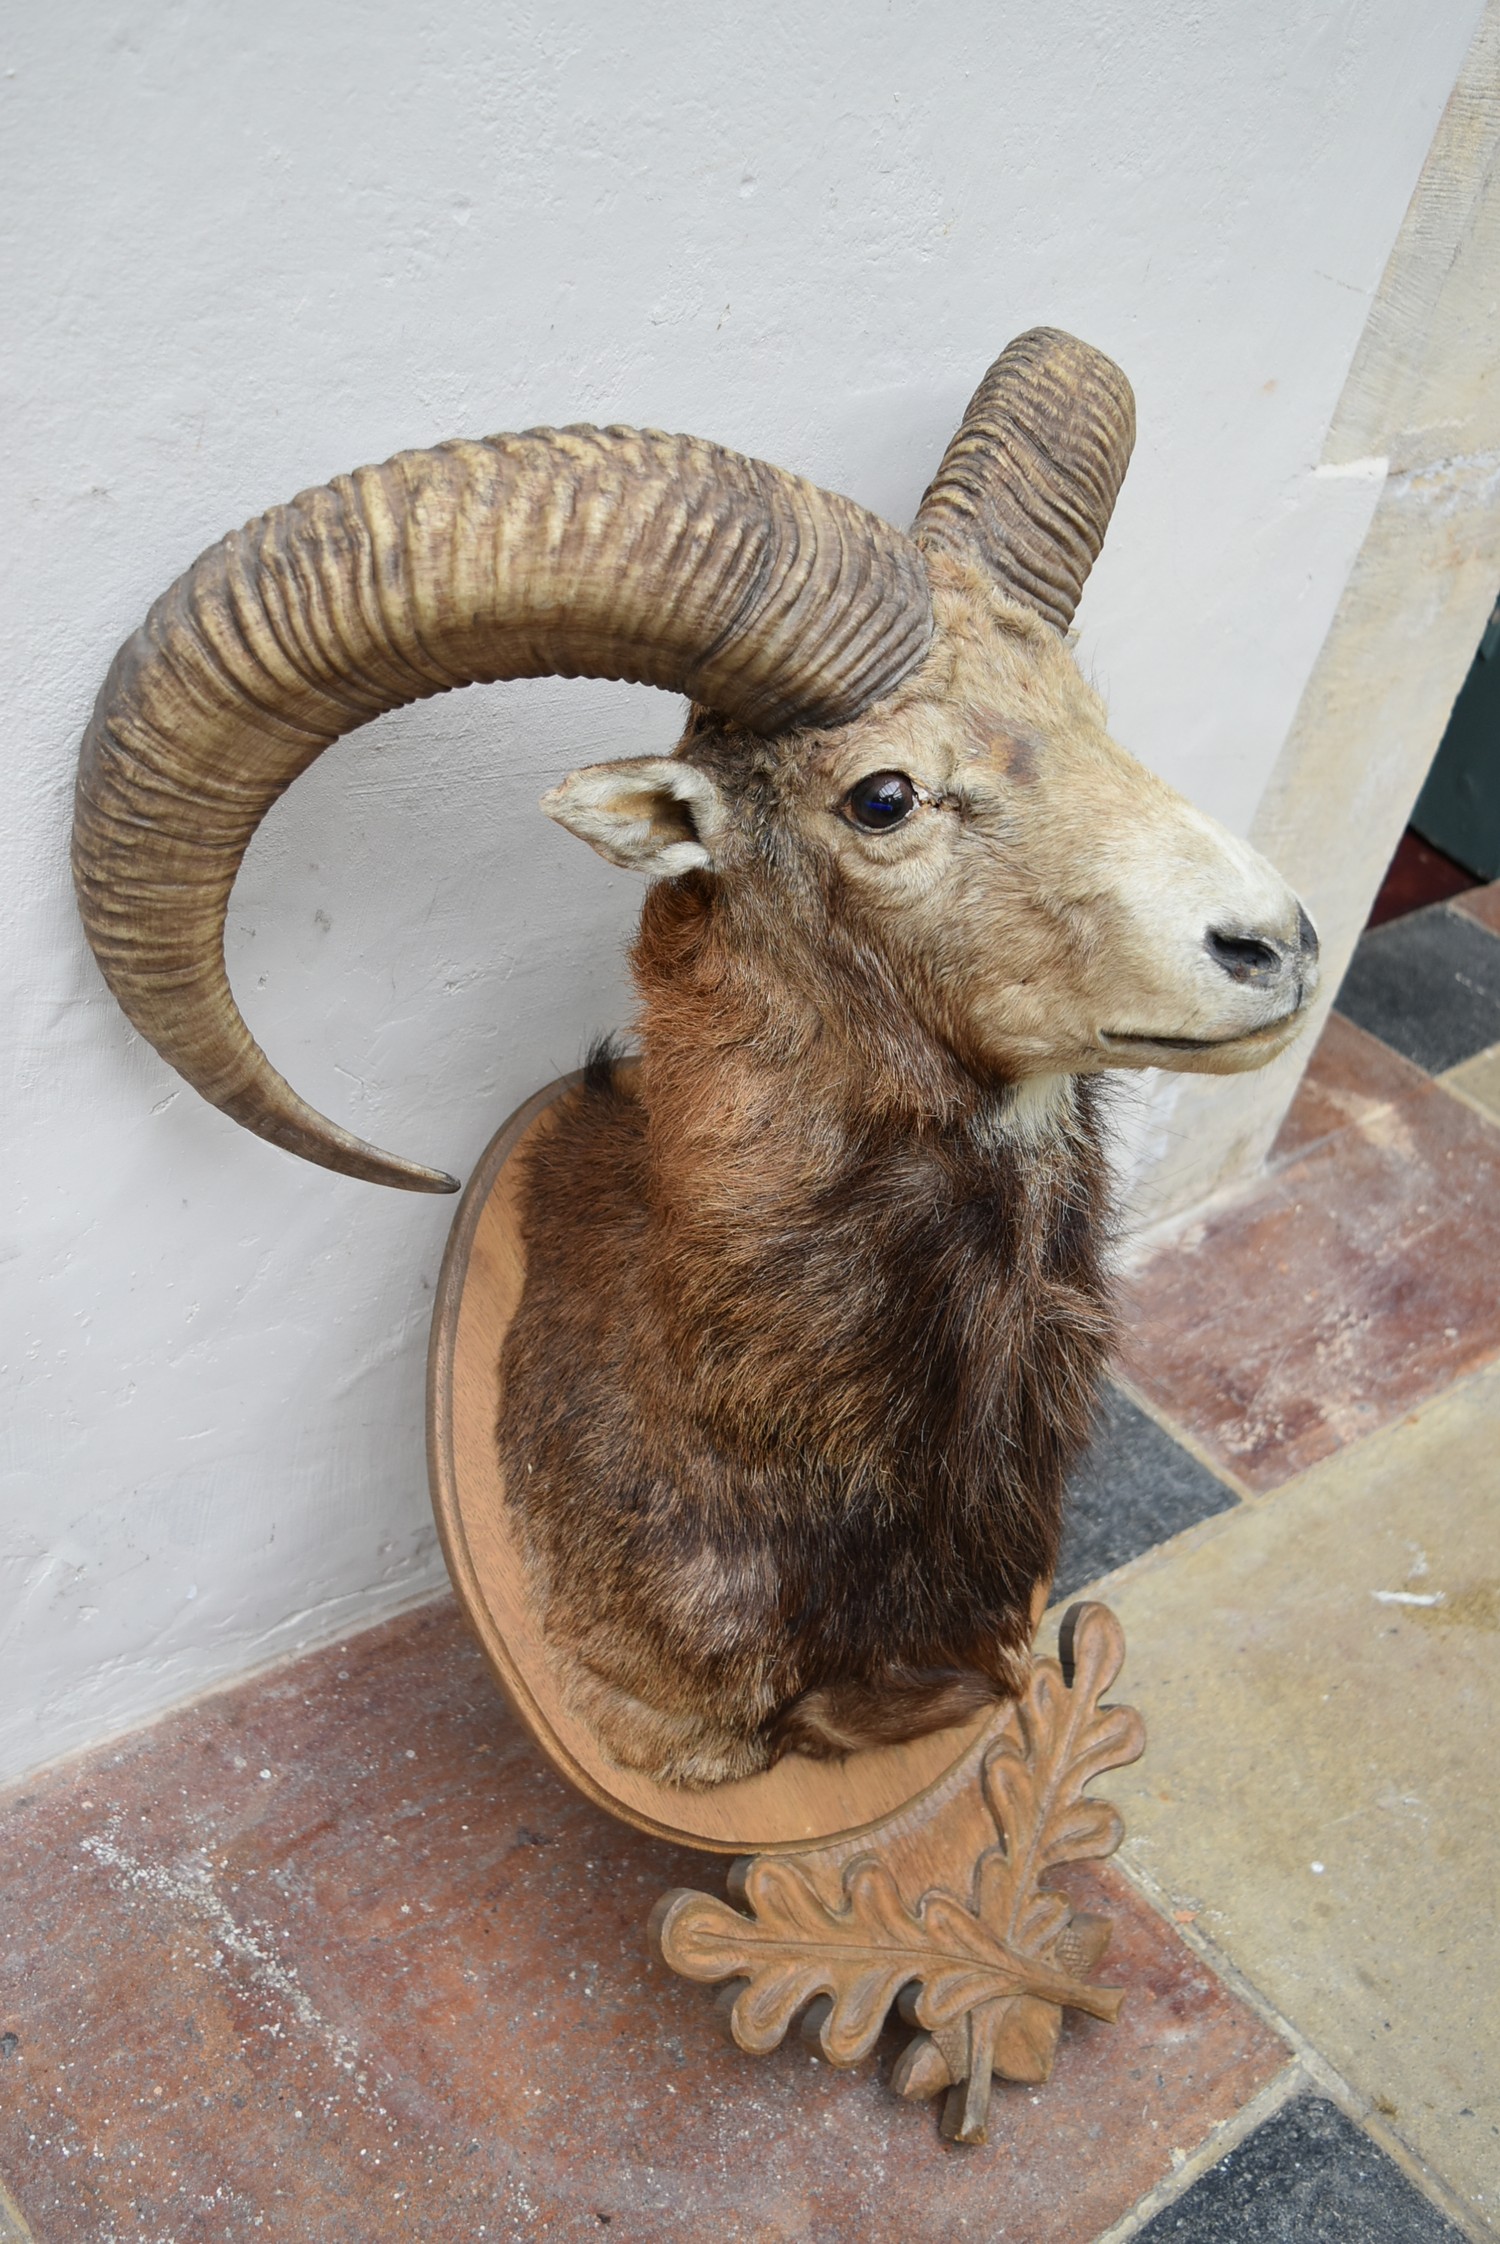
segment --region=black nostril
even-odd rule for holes
[[[1315,928],[1305,910],[1299,904],[1298,925],[1298,937],[1300,953],[1304,960],[1310,963],[1316,960],[1319,954],[1319,939]]]
[[[1210,929],[1205,938],[1205,947],[1222,970],[1237,982],[1268,981],[1282,970],[1281,952],[1269,942],[1254,938],[1232,937]]]

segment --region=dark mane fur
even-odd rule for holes
[[[788,1748],[831,1754],[948,1724],[1015,1686],[1024,1666],[1033,1591],[1053,1573],[1064,1475],[1085,1437],[1111,1323],[1100,1259],[1106,1181],[1090,1084],[1075,1083],[1061,1123],[1032,1140],[1006,1127],[1010,1090],[976,1081],[917,1021],[878,960],[842,934],[825,898],[804,893],[789,916],[785,867],[772,887],[693,876],[651,890],[634,959],[643,1001],[639,1066],[602,1047],[529,1165],[526,1293],[507,1345],[501,1455],[553,1642],[582,1663],[586,1714],[623,1759],[635,1757],[612,1710],[655,1724],[660,1754],[709,1707],[723,1731],[720,1763],[683,1749],[674,1771],[688,1781],[755,1768]]]

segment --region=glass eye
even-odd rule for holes
[[[878,772],[861,778],[847,793],[846,806],[848,814],[857,825],[869,831],[885,831],[900,823],[914,807],[917,797],[912,782],[903,774],[895,772]]]

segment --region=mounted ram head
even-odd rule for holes
[[[109,984],[139,1031],[212,1103],[272,1142],[359,1178],[433,1191],[453,1180],[375,1150],[308,1108],[256,1047],[227,987],[222,930],[236,869],[270,804],[333,740],[387,709],[473,681],[555,674],[635,680],[683,693],[696,705],[677,752],[574,772],[543,806],[611,860],[654,875],[636,953],[643,1059],[631,1085],[602,1069],[534,1185],[527,1298],[512,1338],[503,1442],[547,1623],[576,1702],[620,1760],[693,1782],[742,1773],[790,1746],[823,1753],[931,1727],[1017,1681],[1032,1593],[1052,1570],[1063,1472],[1083,1437],[1109,1327],[1099,1250],[1106,1217],[1093,1075],[1143,1066],[1229,1071],[1261,1065],[1292,1037],[1315,981],[1316,938],[1296,899],[1265,862],[1116,747],[1063,639],[1107,525],[1134,438],[1130,386],[1111,361],[1063,333],[1033,330],[999,357],[972,402],[907,537],[840,497],[702,441],[623,429],[540,431],[410,453],[305,494],[213,547],[165,594],[114,662],[83,745],[73,857],[85,928]]]

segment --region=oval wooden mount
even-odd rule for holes
[[[494,1433],[501,1399],[501,1346],[520,1299],[525,1273],[519,1218],[522,1152],[534,1133],[549,1128],[552,1110],[581,1080],[576,1074],[553,1083],[519,1108],[490,1142],[460,1202],[439,1278],[429,1357],[428,1398],[429,1472],[438,1527],[456,1593],[495,1674],[540,1747],[564,1776],[595,1802],[634,1826],[669,1841],[731,1855],[785,1852],[865,1835],[898,1810],[906,1812],[967,1758],[994,1721],[992,1714],[901,1746],[877,1748],[834,1763],[792,1755],[758,1776],[699,1792],[660,1783],[611,1763],[586,1727],[566,1711],[526,1594],[521,1556],[511,1530]]]
[[[1050,1867],[1113,1853],[1124,1828],[1114,1808],[1084,1795],[1092,1778],[1139,1757],[1145,1728],[1133,1709],[1101,1703],[1125,1656],[1120,1625],[1102,1604],[1076,1604],[1064,1618],[1057,1659],[1037,1658],[1023,1697],[956,1729],[829,1763],[791,1755],[760,1776],[702,1791],[668,1786],[615,1766],[562,1702],[512,1536],[494,1432],[501,1398],[501,1349],[525,1282],[520,1220],[521,1153],[580,1081],[576,1075],[551,1085],[518,1109],[488,1147],[460,1204],[440,1277],[429,1361],[429,1462],[438,1527],[458,1597],[498,1679],[547,1757],[573,1785],[621,1819],[665,1840],[735,1856],[727,1902],[688,1888],[663,1895],[648,1928],[658,1956],[682,1976],[721,1986],[720,2015],[732,2039],[750,2054],[774,2049],[794,2023],[829,2063],[855,2064],[871,2052],[894,2005],[917,2032],[894,2067],[892,2089],[919,2101],[945,2091],[942,2132],[959,2143],[985,2141],[992,2079],[1040,2082],[1049,2077],[1065,2006],[1113,2021],[1123,1996],[1090,1980],[1110,1936],[1107,1919],[1076,1912],[1042,1881]]]

